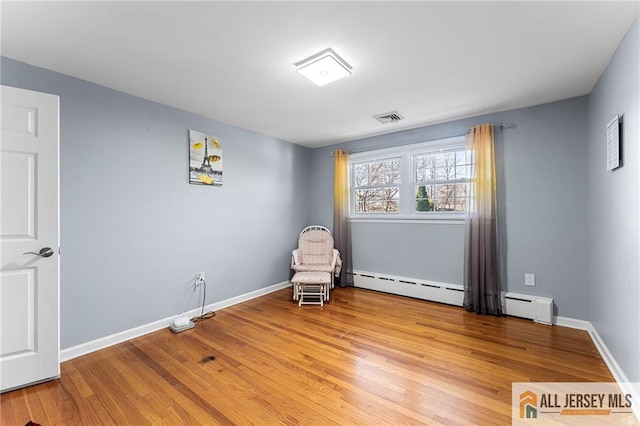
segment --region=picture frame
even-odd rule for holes
[[[223,182],[223,167],[222,144],[218,137],[194,130],[189,130],[189,184],[213,186],[222,186]]]

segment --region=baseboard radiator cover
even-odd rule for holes
[[[353,276],[355,287],[378,291],[458,306],[462,306],[464,295],[463,287],[458,284],[450,284],[426,280],[355,270]],[[502,304],[503,310],[507,315],[529,319],[542,324],[551,325],[553,320],[553,299],[536,296],[525,295],[508,292],[502,292]]]

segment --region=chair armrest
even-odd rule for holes
[[[340,276],[343,264],[340,255],[339,251],[336,249],[333,250],[333,255],[332,268],[336,277]]]
[[[294,265],[298,265],[300,264],[298,256],[298,251],[297,249],[292,251],[292,256],[291,267],[293,268]]]
[[[337,261],[338,261],[339,256],[339,252],[337,249],[333,249],[333,256],[331,264],[332,268],[334,268],[335,269]]]

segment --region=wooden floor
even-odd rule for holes
[[[291,301],[291,289],[283,290],[219,311],[216,317],[197,323],[195,329],[177,335],[166,329],[62,364],[62,379],[1,395],[1,425],[24,425],[30,420],[43,425],[154,424],[299,424],[303,425],[346,424],[370,425],[447,424],[511,424],[511,382],[545,381],[614,381],[586,332],[567,328],[539,325],[527,320],[478,316],[459,308],[364,290],[337,288],[329,305],[299,307]]]

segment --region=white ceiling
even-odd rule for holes
[[[2,2],[2,55],[305,146],[314,147],[449,120],[532,105],[589,94],[640,9],[638,1],[614,2],[499,2],[268,2]],[[353,67],[353,75],[323,87],[315,86],[296,72],[293,64],[330,46]],[[395,110],[405,117],[404,121],[382,125],[371,116]]]

